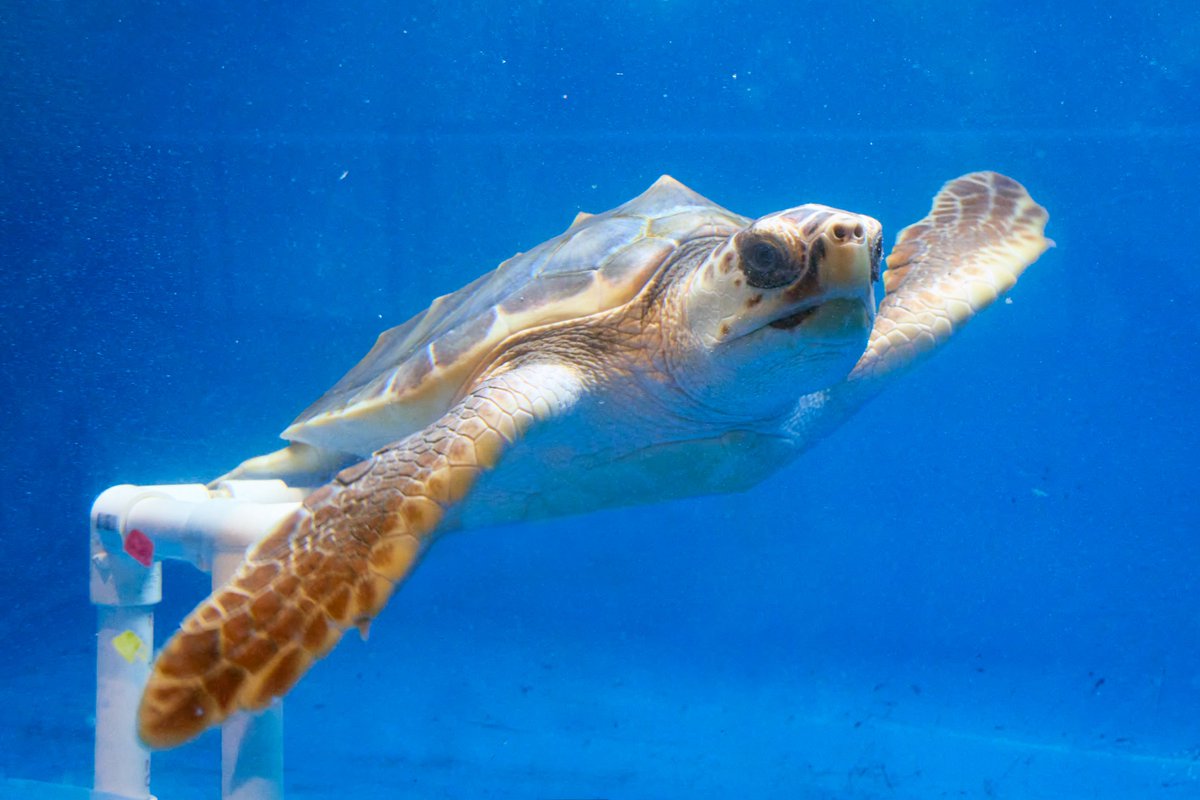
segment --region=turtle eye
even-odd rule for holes
[[[753,246],[749,254],[750,267],[755,271],[768,272],[776,268],[782,258],[777,248],[765,242],[760,241]]]
[[[776,244],[765,238],[755,237],[741,246],[741,267],[747,278],[749,285],[756,288],[776,288],[786,285],[795,279],[797,272],[787,254]]]

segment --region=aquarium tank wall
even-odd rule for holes
[[[900,2],[867,6],[808,2],[355,3],[8,3],[0,11],[0,339],[0,470],[7,488],[0,579],[0,787],[14,797],[83,796],[93,777],[96,621],[88,596],[89,505],[112,484],[202,483],[280,444],[278,433],[361,358],[378,336],[512,256],[564,231],[578,213],[610,210],[666,175],[750,218],[811,201],[880,219],[887,249],[948,179],[983,168],[1016,177],[1050,213],[1051,248],[1001,301],[789,467],[748,491],[494,527],[442,539],[362,640],[352,634],[286,698],[284,786],[289,797],[1183,798],[1200,796],[1197,437],[1195,186],[1200,170],[1200,10],[1187,3]],[[151,790],[164,800],[220,796],[219,738],[212,734],[154,756]],[[156,618],[158,645],[209,590],[208,575],[168,562]]]

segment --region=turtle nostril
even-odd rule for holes
[[[864,226],[860,223],[855,225],[853,233],[855,239],[860,241],[864,237],[865,231]]]
[[[841,241],[845,240],[847,231],[845,225],[841,223],[837,223],[833,226],[832,231],[833,235],[836,240]]]

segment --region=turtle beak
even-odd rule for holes
[[[812,246],[813,269],[816,274],[817,293],[829,299],[840,298],[870,300],[881,257],[881,226],[872,218],[842,213],[833,215],[825,221],[824,227]]]

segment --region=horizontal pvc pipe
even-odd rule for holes
[[[154,545],[149,555],[134,549],[148,561],[169,558],[185,560],[209,571],[214,552],[243,551],[264,537],[284,518],[298,507],[304,490],[291,489],[280,481],[266,481],[225,481],[214,491],[200,484],[156,486],[115,486],[103,493],[94,503],[92,511],[93,530],[100,541],[100,547],[115,559],[131,558],[130,536],[139,544],[143,537]]]
[[[130,508],[126,518],[129,530],[138,530],[155,542],[156,557],[188,560],[204,569],[209,569],[214,552],[244,551],[268,534],[279,522],[300,506],[299,502],[266,504],[224,499],[211,499],[200,504],[159,497],[146,497]]]

